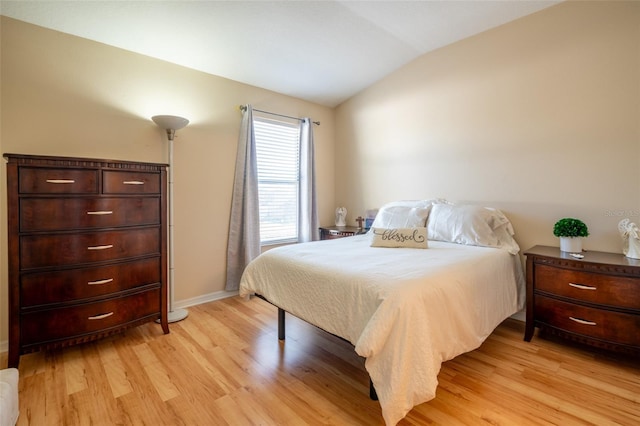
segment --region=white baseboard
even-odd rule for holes
[[[218,291],[193,298],[180,300],[174,302],[174,308],[186,308],[217,300],[225,299],[225,298],[237,296],[239,291]]]

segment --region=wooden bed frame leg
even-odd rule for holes
[[[281,340],[285,340],[285,312],[282,308],[278,308],[278,339]]]
[[[372,380],[370,378],[370,399],[376,401],[378,400],[377,392],[376,391],[373,384]]]

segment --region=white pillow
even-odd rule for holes
[[[427,233],[426,227],[413,227],[411,228],[372,228],[372,239],[371,246],[376,247],[399,248],[397,247],[410,248],[417,248],[424,249],[428,248]]]
[[[396,201],[388,203],[382,206],[378,212],[370,228],[401,228],[426,227],[426,221],[432,205],[432,201],[420,200],[408,200],[406,201]]]
[[[518,245],[513,238],[514,232],[511,224],[500,210],[471,205],[436,204],[432,207],[427,224],[428,239],[463,244],[507,249],[512,254],[516,254],[520,249]]]

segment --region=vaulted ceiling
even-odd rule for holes
[[[559,3],[549,0],[393,1],[363,1],[341,0],[306,1],[153,1],[9,1],[1,0],[0,13],[9,17],[167,61],[201,71],[328,106],[335,106],[412,60],[428,52]]]

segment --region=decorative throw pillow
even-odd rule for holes
[[[424,249],[428,248],[427,233],[427,227],[413,227],[411,228],[372,228],[372,239],[371,246],[376,247],[399,248],[397,247],[412,248],[417,248]]]

